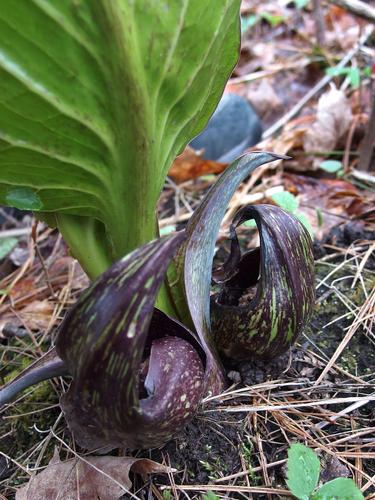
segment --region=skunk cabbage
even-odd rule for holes
[[[56,340],[56,347],[0,391],[0,405],[11,401],[19,391],[45,378],[66,374],[72,376],[71,386],[61,401],[68,423],[80,444],[88,448],[126,446],[134,448],[156,446],[165,442],[190,419],[205,395],[219,392],[226,382],[219,354],[229,357],[273,356],[288,348],[310,316],[313,301],[311,240],[300,222],[276,207],[248,207],[237,213],[231,229],[232,251],[226,263],[213,274],[223,287],[215,297],[210,294],[212,264],[218,231],[229,200],[240,183],[258,166],[280,157],[270,153],[251,153],[232,163],[205,197],[182,233],[157,240],[156,206],[170,164],[187,143],[202,130],[216,106],[238,55],[240,37],[239,0],[190,0],[178,1],[122,0],[2,0],[0,16],[0,203],[33,211],[60,230],[72,253],[95,282],[83,293],[62,324]],[[261,248],[241,255],[234,228],[250,217],[256,219],[261,235]],[[256,286],[256,297],[245,303],[250,286]]]
[[[68,391],[62,398],[62,406],[68,421],[79,443],[86,448],[115,447],[120,443],[133,448],[157,446],[170,439],[174,430],[184,425],[201,400],[205,390],[205,353],[192,333],[181,324],[154,308],[155,299],[171,258],[185,236],[183,231],[172,237],[155,241],[143,246],[112,266],[82,295],[63,323],[57,341],[57,351],[74,379]]]
[[[310,236],[307,230],[295,217],[278,207],[270,205],[246,206],[236,214],[231,230],[232,243],[231,254],[221,270],[221,278],[215,280],[223,283],[222,289],[212,300],[211,305],[212,327],[217,348],[228,357],[234,359],[248,359],[253,355],[266,358],[271,358],[287,350],[297,337],[309,319],[314,303],[314,263]],[[247,252],[241,257],[239,245],[234,228],[249,219],[255,219],[260,232],[260,247]],[[243,294],[256,292],[253,298],[240,304]]]
[[[214,296],[210,295],[211,271],[217,233],[228,202],[239,183],[259,165],[280,158],[275,154],[254,152],[239,158],[225,171],[202,201],[185,230],[167,238],[158,239],[140,247],[110,267],[82,294],[61,325],[54,350],[45,361],[28,370],[15,381],[0,391],[0,405],[8,402],[22,389],[48,376],[48,365],[52,376],[68,372],[73,378],[70,388],[61,401],[67,420],[79,443],[86,448],[111,448],[121,446],[140,448],[161,445],[182,428],[195,412],[204,396],[219,392],[225,384],[224,372],[217,351],[230,358],[247,359],[255,355],[270,357],[277,355],[289,347],[308,320],[312,310],[314,296],[312,246],[309,234],[298,220],[278,207],[265,205],[242,208],[236,215],[230,231],[231,253],[222,267],[214,272],[213,278],[222,284],[222,290]],[[181,300],[175,304],[185,325],[154,307],[157,293],[170,266],[171,289],[175,297],[186,296],[187,309]],[[260,248],[241,254],[234,228],[249,218],[255,218],[260,232]],[[251,286],[256,286],[255,297],[246,302],[246,294]]]

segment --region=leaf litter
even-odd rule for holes
[[[173,469],[145,458],[137,458],[106,456],[91,456],[79,457],[65,461],[60,461],[59,454],[55,448],[54,455],[45,469],[31,478],[28,484],[19,489],[16,494],[16,500],[74,500],[78,498],[82,500],[90,500],[97,498],[104,500],[115,500],[128,493],[132,485],[129,475],[131,471],[145,476],[151,473],[171,473]]]
[[[310,325],[291,352],[269,365],[261,361],[227,367],[234,384],[218,397],[207,399],[192,424],[176,439],[161,449],[137,453],[136,458],[150,458],[161,464],[153,480],[134,476],[131,495],[141,498],[201,498],[202,494],[212,490],[221,498],[287,496],[285,466],[289,444],[299,441],[314,449],[320,457],[323,478],[352,477],[368,499],[375,494],[375,447],[373,420],[375,405],[374,308],[375,264],[374,173],[358,171],[358,152],[366,130],[370,109],[372,76],[366,76],[363,70],[372,65],[375,54],[369,23],[330,3],[324,4],[325,43],[323,47],[316,46],[316,19],[310,3],[301,10],[293,2],[247,1],[242,2],[242,18],[255,17],[254,24],[244,31],[240,62],[226,88],[247,98],[258,111],[266,128],[262,142],[252,149],[267,149],[292,156],[291,160],[263,167],[244,182],[232,200],[218,238],[225,242],[230,218],[236,210],[249,203],[275,203],[274,193],[288,192],[298,199],[298,209],[308,218],[315,235],[318,305]],[[8,219],[0,231],[21,230],[14,256],[8,255],[1,261],[0,308],[2,326],[0,375],[3,383],[23,368],[46,351],[53,342],[56,329],[68,308],[87,285],[87,280],[56,233],[39,224],[37,231],[37,252],[30,238],[30,220],[18,225]],[[60,378],[30,390],[0,413],[0,490],[9,499],[24,484],[17,497],[35,488],[43,474],[57,476],[54,467],[82,473],[83,488],[92,486],[91,495],[106,487],[104,498],[118,498],[124,492],[117,483],[99,472],[84,477],[91,459],[73,443],[58,406],[58,396],[67,390],[68,382]],[[160,226],[172,231],[183,227],[201,198],[225,166],[203,160],[198,152],[187,150],[177,161],[159,201]],[[95,458],[106,462],[106,472],[128,490],[131,486],[127,479],[132,457],[110,455]],[[338,68],[343,60],[348,67],[360,68],[360,88],[352,87],[347,73],[326,75],[326,68]],[[255,228],[242,227],[239,232],[242,245],[247,248],[256,246],[258,237]],[[342,169],[330,173],[318,167],[325,160],[341,161]],[[49,465],[57,446],[62,462]],[[77,482],[65,481],[74,496]],[[4,335],[4,326],[10,322],[13,327],[10,334]],[[225,260],[225,253],[217,253],[216,261]]]

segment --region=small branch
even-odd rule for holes
[[[360,171],[366,171],[375,170],[375,164],[370,164],[373,156],[375,141],[375,88],[373,91],[371,109],[369,120],[365,136],[362,145],[360,149],[360,153],[358,169]]]
[[[362,18],[375,23],[375,8],[364,2],[360,0],[329,0],[334,4],[339,6]]]
[[[31,233],[31,227],[22,227],[24,228],[20,228],[5,230],[0,232],[0,239],[3,239],[11,237],[18,237],[28,235]]]
[[[262,136],[262,140],[269,138],[296,116],[311,99],[329,83],[335,77],[330,75],[325,75],[299,102],[283,116],[266,130],[264,132]],[[367,26],[362,37],[353,49],[351,49],[336,67],[339,68],[344,68],[367,41],[374,31],[373,26]]]
[[[322,48],[325,44],[325,33],[326,29],[324,15],[322,9],[320,0],[312,0],[313,8],[313,12],[316,31],[317,45]]]
[[[353,169],[350,173],[352,176],[360,180],[368,183],[375,184],[375,176],[359,170]]]

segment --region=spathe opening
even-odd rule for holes
[[[214,299],[218,304],[226,306],[236,306],[247,305],[256,295],[261,272],[261,251],[259,246],[249,249],[245,247],[241,241],[239,241],[236,232],[236,228],[232,226],[230,232],[231,248],[228,256],[223,264],[213,269],[212,277],[217,286],[214,295]],[[258,231],[256,237],[251,239],[257,246],[259,243]],[[251,222],[251,227],[257,227],[253,219]]]

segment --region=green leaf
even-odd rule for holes
[[[311,238],[313,239],[314,238],[314,234],[313,229],[309,220],[305,214],[301,212],[297,211],[294,214],[295,217],[302,223],[309,233]]]
[[[241,32],[244,33],[251,27],[252,27],[257,23],[258,23],[261,18],[259,15],[254,14],[247,16],[246,17],[242,16],[241,17]]]
[[[326,68],[326,73],[331,76],[347,76],[349,79],[350,83],[354,88],[358,88],[360,84],[361,74],[360,69],[355,67],[343,67],[345,68],[337,67]]]
[[[363,500],[364,497],[360,490],[356,485],[352,479],[346,478],[337,478],[332,480],[322,486],[314,496],[313,494],[312,500]]]
[[[202,495],[202,500],[220,500],[218,496],[213,492],[212,491],[208,491],[207,493]]]
[[[294,3],[298,9],[302,9],[302,8],[306,7],[309,2],[309,0],[294,0]]]
[[[21,210],[42,210],[43,204],[35,189],[24,187],[25,188],[20,188],[12,188],[8,189],[6,196],[6,203],[11,206],[17,208]]]
[[[215,108],[238,56],[239,40],[239,0],[206,0],[185,0],[178,2],[139,0],[102,0],[73,2],[69,0],[2,0],[0,16],[0,203],[22,208],[57,213],[57,222],[72,251],[91,275],[96,276],[116,260],[156,236],[155,207],[170,164],[187,142],[202,130]]]
[[[255,220],[249,220],[244,222],[244,226],[251,228],[256,228],[257,226]]]
[[[0,260],[7,256],[13,249],[16,245],[17,245],[18,241],[16,238],[10,237],[11,238],[0,239]]]
[[[363,70],[363,75],[366,77],[371,77],[372,73],[372,67],[370,66],[366,66]]]
[[[284,192],[276,193],[271,196],[272,200],[285,210],[293,213],[298,208],[299,204],[298,199],[291,193],[287,191],[282,191]]]
[[[341,162],[337,160],[324,160],[319,166],[319,168],[329,173],[335,173],[339,171],[342,167],[342,162]]]
[[[322,210],[318,207],[317,209],[316,207],[316,213],[318,229],[322,227],[324,222],[324,218]]]
[[[274,15],[268,12],[262,12],[260,15],[261,17],[267,21],[270,25],[270,26],[275,27],[279,25],[285,21],[285,17],[280,15]]]
[[[326,69],[326,74],[332,76],[339,76],[348,75],[350,68],[332,67],[330,67]]]
[[[350,83],[353,88],[357,88],[361,85],[360,84],[361,77],[359,68],[353,67],[354,68],[350,68],[348,75]]]
[[[161,228],[159,232],[161,237],[169,234],[175,231],[176,231],[176,226],[173,224]]]
[[[287,472],[287,485],[294,496],[301,500],[308,500],[318,483],[320,472],[320,462],[315,452],[306,446],[296,443],[298,444],[292,444],[288,451]]]

